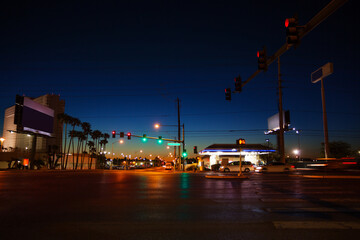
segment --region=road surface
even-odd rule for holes
[[[167,171],[160,168],[147,170],[47,171],[0,171],[0,239],[218,239],[355,239],[360,233],[360,179],[326,179],[306,178],[290,174],[250,174],[248,180],[228,179],[206,179],[205,175],[214,173],[187,173]]]

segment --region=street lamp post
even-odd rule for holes
[[[269,143],[270,145],[269,139],[265,139],[265,140],[267,143],[268,151],[269,149]],[[267,154],[267,164],[269,161],[269,151]]]
[[[111,155],[112,153],[112,158],[114,158],[115,154],[114,153],[113,146],[114,148],[114,143],[115,143],[117,142],[113,142],[112,145],[112,150]],[[122,144],[123,142],[123,140],[119,140],[119,144]],[[112,163],[110,168],[111,170],[112,168]]]
[[[299,151],[298,160],[300,160],[300,130],[296,130],[296,134],[298,135],[298,149]]]
[[[1,142],[0,147],[0,152],[2,152],[3,147],[3,143],[5,140],[5,138],[0,138],[0,144]]]
[[[299,149],[295,149],[294,151],[293,149],[293,152],[295,156],[295,159],[296,157],[299,161],[299,157],[300,151]]]
[[[154,128],[158,129],[163,126],[178,127],[178,142],[183,144],[183,152],[185,148],[185,135],[184,124],[180,125],[166,125],[158,123],[156,123],[155,125],[154,123]],[[180,159],[180,166],[181,164],[181,146],[179,146],[178,154],[178,159]],[[182,126],[182,141],[181,138],[181,134],[180,136],[181,128]],[[173,147],[176,149],[176,146]]]

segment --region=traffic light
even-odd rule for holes
[[[225,91],[225,99],[229,101],[231,101],[231,89],[230,88],[226,88]]]
[[[288,18],[285,20],[286,34],[286,40],[288,47],[288,48],[294,45],[296,45],[300,43],[298,28],[298,21],[297,17],[291,17],[293,18]]]
[[[146,134],[143,134],[142,142],[147,142],[148,138],[147,140]]]
[[[127,135],[127,139],[130,140],[131,140],[131,132],[128,132]]]
[[[237,139],[236,142],[237,145],[242,145],[246,143],[245,140],[246,139],[239,138],[241,139]]]
[[[198,154],[197,146],[194,146],[194,154]]]
[[[115,138],[116,132],[117,131],[112,131],[112,138]]]
[[[242,90],[242,81],[240,75],[234,79],[235,83],[235,91],[237,92],[241,92]]]
[[[157,141],[158,144],[162,144],[163,142],[162,137],[160,135]]]
[[[188,155],[186,149],[184,149],[182,155],[183,158],[186,158]]]
[[[124,132],[120,132],[120,138],[124,138]]]
[[[266,53],[266,49],[267,48],[263,47],[263,50],[259,50],[257,53],[258,61],[258,70],[268,71],[267,70],[267,62],[266,64],[267,58]]]

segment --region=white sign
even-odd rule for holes
[[[315,83],[329,75],[333,73],[333,63],[329,62],[311,74],[311,82],[314,83]]]

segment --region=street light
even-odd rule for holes
[[[115,155],[113,150],[114,144],[115,143],[117,142],[113,142],[112,145],[112,151],[113,155]],[[123,140],[119,140],[119,144],[123,144],[124,141]]]
[[[294,149],[293,152],[296,156],[296,158],[299,158],[300,150],[298,149]]]
[[[183,152],[185,149],[185,135],[184,124],[180,125],[181,124],[177,125],[164,125],[159,123],[155,123],[157,124],[154,124],[154,126],[157,130],[158,128],[159,130],[160,126],[167,126],[178,127],[178,138],[179,142],[182,142],[183,148]],[[181,149],[179,148],[181,148],[179,145],[178,154],[180,160],[181,154]],[[180,130],[182,126],[182,141],[181,138]],[[181,165],[181,159],[180,161],[180,167]],[[176,148],[175,146],[174,148]]]
[[[1,141],[0,148],[0,152],[2,152],[3,142],[6,140],[4,138],[0,138],[0,143]]]

